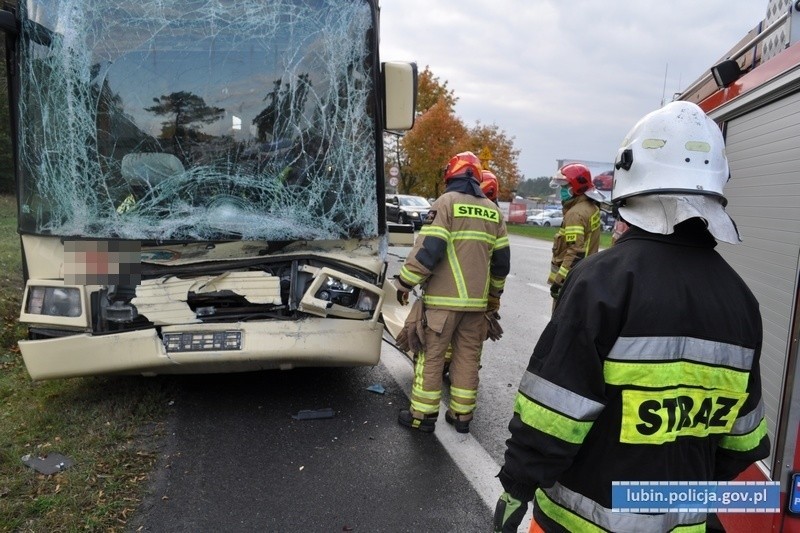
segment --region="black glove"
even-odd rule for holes
[[[401,279],[397,276],[395,276],[394,281],[394,285],[396,289],[396,296],[399,303],[404,306],[408,304],[409,300],[409,294],[412,288],[403,283]]]
[[[550,293],[552,298],[554,299],[558,299],[560,290],[561,289],[561,285],[554,283],[552,283],[550,289]]]
[[[486,311],[490,313],[495,313],[499,310],[500,304],[500,296],[489,294],[487,298],[487,307]]]
[[[404,306],[408,304],[409,300],[409,291],[404,290],[400,289],[397,289],[396,295],[399,303]]]
[[[493,533],[516,533],[527,511],[528,504],[512,497],[508,492],[504,492],[500,497],[497,503],[494,515],[493,524]]]
[[[487,339],[491,339],[492,341],[496,341],[500,339],[504,332],[502,328],[499,323],[500,315],[496,312],[491,313],[487,312],[485,316],[488,322],[487,333]]]

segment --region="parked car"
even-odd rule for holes
[[[527,223],[546,227],[555,226],[561,226],[563,219],[563,214],[561,210],[547,210],[537,214],[527,217]]]
[[[613,178],[614,176],[613,171],[610,170],[597,175],[593,181],[595,188],[605,193],[611,191],[613,186]]]
[[[395,222],[401,224],[412,224],[416,230],[421,226],[430,209],[431,205],[427,199],[419,196],[398,194],[393,194],[386,197],[386,218],[388,222]]]

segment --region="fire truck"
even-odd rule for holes
[[[719,124],[725,136],[731,176],[725,191],[728,202],[727,210],[737,224],[743,242],[735,246],[720,243],[718,250],[744,279],[759,300],[763,320],[764,338],[761,359],[764,404],[771,445],[770,456],[744,472],[739,480],[780,481],[782,501],[780,514],[719,514],[726,530],[735,532],[766,531],[800,532],[800,482],[795,474],[800,471],[800,447],[798,443],[800,419],[800,380],[796,379],[798,368],[799,291],[800,233],[800,3],[795,0],[769,0],[765,18],[703,76],[694,82],[675,98],[697,103]]]

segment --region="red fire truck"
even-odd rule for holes
[[[771,442],[770,456],[744,473],[739,480],[772,480],[781,482],[781,514],[721,514],[720,518],[729,532],[764,531],[800,532],[800,483],[795,473],[800,471],[800,451],[798,429],[800,422],[800,380],[795,379],[798,369],[798,332],[800,328],[798,268],[800,261],[800,2],[796,0],[769,0],[765,19],[754,28],[718,63],[676,98],[697,103],[720,125],[724,134],[732,177],[726,188],[727,210],[737,223],[743,242],[735,247],[721,243],[717,248],[746,281],[760,302],[764,331],[761,365],[765,408]]]

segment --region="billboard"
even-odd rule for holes
[[[613,174],[614,162],[605,162],[566,158],[564,159],[556,159],[557,170],[567,164],[576,163],[582,164],[590,170],[595,187],[599,190],[604,191],[610,191],[613,179]]]

